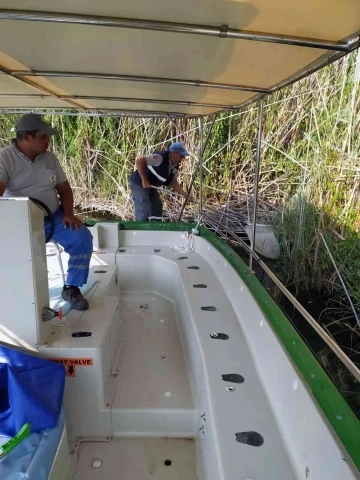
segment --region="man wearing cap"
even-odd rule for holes
[[[162,221],[162,202],[157,188],[164,186],[172,188],[176,192],[185,197],[186,193],[177,181],[178,173],[178,168],[183,158],[190,155],[184,148],[182,143],[176,142],[171,145],[168,150],[153,153],[137,159],[135,163],[136,169],[132,174],[130,178],[130,186],[135,208],[135,221]]]
[[[56,135],[58,131],[45,122],[39,114],[29,113],[21,117],[16,126],[16,137],[9,146],[0,150],[0,196],[9,197],[32,197],[42,202],[49,208],[55,227],[52,239],[61,245],[70,256],[66,283],[63,288],[62,298],[70,303],[75,310],[86,310],[88,306],[88,301],[82,297],[79,287],[87,283],[90,259],[92,252],[92,237],[90,232],[73,213],[73,193],[64,173],[56,156],[48,150],[51,135]],[[45,236],[49,233],[51,226],[50,218],[45,216],[44,220]]]

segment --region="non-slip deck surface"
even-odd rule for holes
[[[78,453],[79,457],[72,480],[197,480],[196,467],[195,442],[191,439],[144,439],[134,438],[132,439],[120,439],[109,442],[87,442],[81,443]],[[96,459],[103,463],[97,468],[91,466]],[[165,465],[166,460],[171,465]]]
[[[125,351],[122,360],[116,389],[112,404],[111,411],[114,435],[139,434],[144,433],[175,436],[192,435],[192,429],[194,410],[184,358],[177,328],[173,304],[168,300],[153,292],[128,292],[122,297],[121,316],[122,320],[125,324]]]
[[[154,293],[135,292],[125,294],[122,299],[123,304],[121,314],[126,324],[126,346],[112,408],[193,408],[190,388],[180,341],[176,325],[174,308],[171,302]]]

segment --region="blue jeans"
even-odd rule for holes
[[[134,203],[135,211],[135,221],[143,221],[156,220],[161,221],[163,212],[162,203],[159,192],[154,188],[146,189],[130,181],[129,183]]]
[[[77,230],[72,230],[69,228],[64,228],[62,221],[63,217],[63,213],[61,209],[59,209],[53,214],[55,225],[55,229],[52,239],[63,247],[66,253],[70,255],[68,266],[68,270],[66,284],[80,287],[86,284],[89,272],[89,265],[93,249],[92,236],[89,230],[84,226]],[[45,236],[50,232],[51,222],[49,221],[44,222]]]

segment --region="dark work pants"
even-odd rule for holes
[[[162,221],[162,203],[159,192],[154,188],[146,189],[130,181],[129,183],[134,203],[135,211],[135,221]]]

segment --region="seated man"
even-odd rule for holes
[[[156,188],[150,188],[153,187],[170,186],[176,192],[185,197],[187,193],[182,189],[177,180],[178,174],[178,167],[184,157],[190,156],[184,148],[182,143],[176,142],[171,145],[167,151],[156,152],[137,159],[136,162],[136,169],[132,174],[130,178],[130,186],[135,208],[135,221],[162,221],[162,202],[159,193]]]
[[[89,306],[87,300],[82,297],[79,287],[87,283],[90,259],[92,254],[92,234],[73,213],[73,196],[71,188],[56,156],[48,150],[51,136],[57,134],[57,130],[45,122],[39,114],[30,113],[21,117],[16,126],[16,137],[9,146],[0,150],[0,196],[11,197],[32,197],[44,203],[50,209],[55,225],[55,229],[52,239],[61,245],[70,256],[69,261],[67,279],[62,292],[62,298],[70,303],[75,310],[86,310]],[[51,225],[50,219],[45,216],[44,220],[45,236],[49,233]]]

